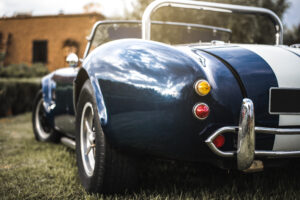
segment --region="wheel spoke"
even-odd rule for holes
[[[92,133],[93,132],[91,128],[90,127],[88,120],[86,118],[85,123],[87,130],[88,134]]]
[[[95,142],[95,132],[93,130],[94,128],[91,129],[90,125],[89,124],[88,120],[85,120],[85,124],[87,131],[87,136],[89,143],[93,145]]]
[[[80,133],[81,141],[81,148],[83,164],[86,172],[88,176],[91,176],[93,172],[95,164],[95,150],[96,146],[95,141],[95,136],[96,134],[94,130],[93,120],[94,118],[93,108],[91,104],[89,102],[85,104],[85,105],[82,112],[81,127]]]
[[[91,145],[88,145],[87,151],[86,154],[87,156],[92,148]]]
[[[89,144],[87,150],[86,155],[88,155],[89,154],[92,149],[94,154],[95,152],[94,153],[95,149],[95,144],[91,144],[90,146]]]

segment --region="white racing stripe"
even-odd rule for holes
[[[283,48],[289,51],[293,52],[297,55],[300,56],[300,48],[292,48],[285,46],[281,46],[281,48]]]
[[[240,45],[240,46],[253,52],[257,54],[263,58],[267,62],[274,72],[278,82],[279,87],[284,88],[300,88],[300,57],[291,52],[286,49],[274,46],[260,45]],[[284,135],[276,135],[274,145],[272,150],[300,150],[300,136]],[[300,115],[279,115],[279,126],[291,126],[300,125]]]

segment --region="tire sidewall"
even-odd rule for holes
[[[86,191],[91,193],[96,192],[101,192],[103,189],[103,182],[105,159],[105,141],[103,132],[99,121],[98,114],[97,106],[92,87],[89,79],[84,84],[80,93],[78,102],[77,106],[76,119],[76,152],[77,164],[79,173],[79,177]],[[85,105],[88,102],[92,104],[94,115],[94,123],[96,134],[96,145],[95,162],[94,173],[90,176],[87,175],[84,168],[83,163],[81,152],[81,137],[80,137],[82,113]]]
[[[50,131],[49,133],[49,136],[47,137],[46,138],[41,136],[37,128],[36,119],[36,112],[38,108],[40,100],[44,99],[43,98],[43,94],[41,90],[37,93],[37,94],[34,101],[32,112],[32,122],[34,135],[37,141],[48,142],[58,142],[59,140],[59,134],[57,132],[56,133],[52,127]]]

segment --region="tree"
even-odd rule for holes
[[[94,3],[92,2],[90,3],[89,3],[83,6],[85,7],[83,7],[84,13],[100,12],[101,12],[101,10],[102,6],[98,3]]]
[[[257,43],[274,44],[275,38],[275,29],[273,24],[269,18],[262,16],[249,15],[235,14],[219,13],[208,11],[191,10],[187,11],[181,8],[173,8],[165,7],[159,9],[152,17],[153,20],[172,21],[186,22],[218,26],[227,28],[231,29],[233,33],[231,42],[253,43]],[[267,8],[273,10],[280,18],[289,6],[286,0],[209,0],[207,1],[222,3],[229,3],[242,5],[262,7]],[[135,10],[126,18],[131,18],[140,19],[147,5],[153,1],[151,0],[138,0],[135,6]]]
[[[291,29],[286,31],[284,35],[284,44],[289,45],[296,44],[300,44],[300,24],[296,26],[295,26]]]

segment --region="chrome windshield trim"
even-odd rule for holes
[[[166,25],[183,26],[197,28],[209,29],[219,31],[226,32],[231,34],[232,32],[232,30],[227,28],[218,27],[209,25],[198,24],[190,23],[175,22],[165,21],[152,21],[151,23],[153,24]],[[140,21],[140,24],[142,24],[142,21]]]
[[[88,43],[85,50],[83,57],[84,60],[87,56],[91,47],[91,43],[95,35],[95,32],[98,27],[98,26],[102,25],[113,24],[119,23],[117,24],[127,24],[125,23],[132,24],[140,22],[137,20],[108,20],[104,21],[99,21],[95,23],[90,34],[86,39],[88,40]]]
[[[105,21],[99,21],[95,23],[90,34],[86,39],[88,40],[88,43],[85,50],[83,57],[84,59],[87,56],[91,47],[91,43],[94,38],[96,30],[100,25],[119,24],[138,24],[142,25],[142,21],[140,20],[107,20]],[[208,29],[216,31],[225,32],[231,34],[233,30],[226,28],[213,26],[207,25],[198,24],[188,23],[177,22],[161,21],[153,21],[150,23],[154,24],[163,25],[185,26],[185,27],[198,28]]]
[[[248,6],[244,6],[228,4],[217,3],[209,2],[205,2],[189,0],[156,0],[151,3],[146,9],[143,15],[142,20],[142,38],[146,40],[151,40],[151,14],[159,8],[168,6],[173,7],[189,8],[192,9],[207,10],[219,12],[233,13],[250,14],[260,14],[269,16],[273,22],[275,26],[276,32],[275,37],[276,39],[275,44],[278,45],[283,44],[283,26],[281,21],[279,17],[272,11],[268,9],[256,7]]]

